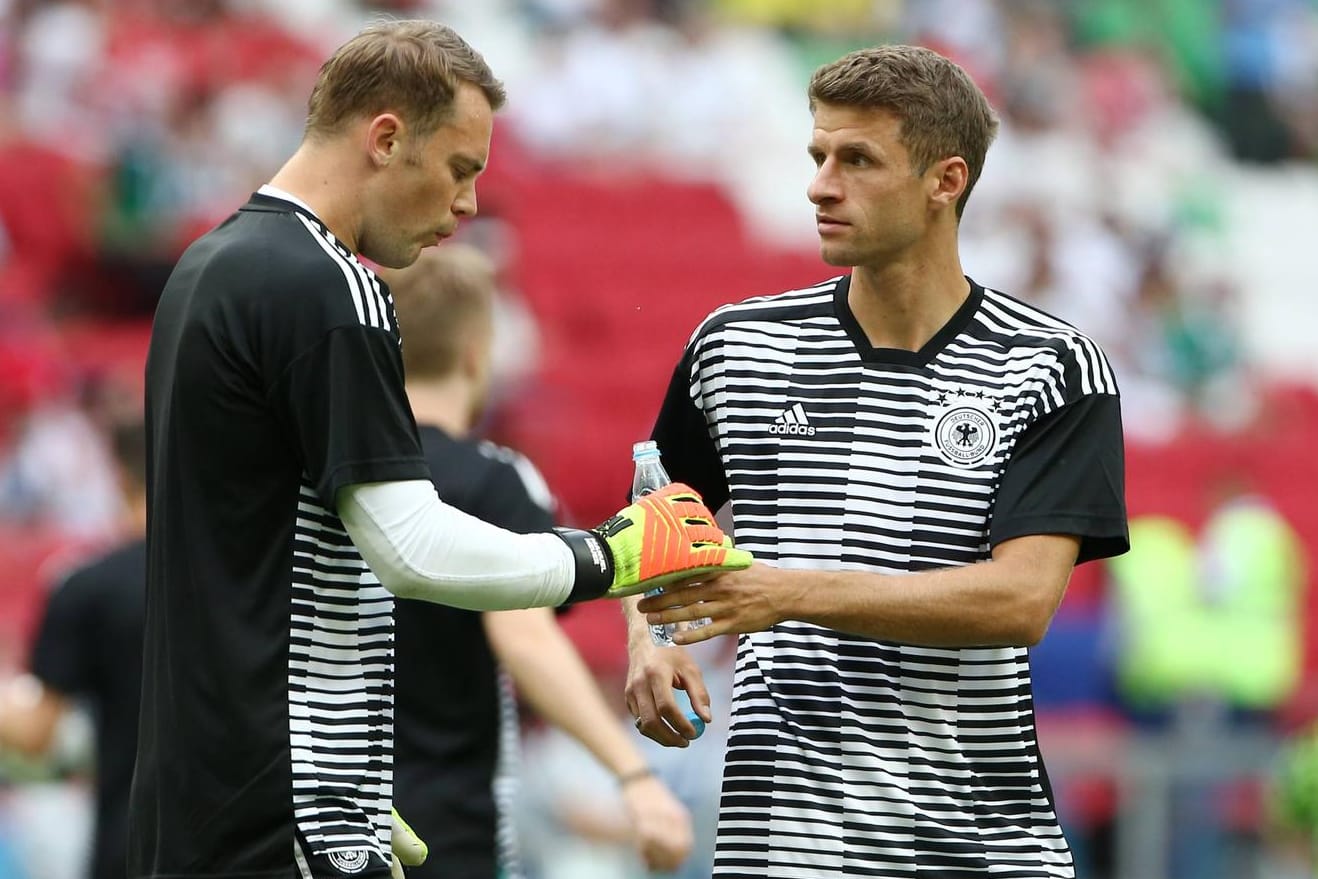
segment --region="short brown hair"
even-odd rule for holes
[[[901,141],[908,151],[914,171],[921,174],[933,163],[951,156],[961,156],[968,165],[968,181],[955,209],[960,218],[969,196],[982,171],[986,153],[998,130],[998,119],[984,94],[959,65],[927,48],[904,45],[887,45],[854,51],[815,70],[807,89],[812,113],[818,103],[887,110],[902,120]]]
[[[442,378],[452,373],[458,366],[465,339],[492,315],[496,283],[494,265],[484,253],[469,245],[448,244],[423,250],[420,258],[408,268],[380,272],[393,295],[402,342],[402,353],[406,378]]]
[[[460,83],[467,82],[479,87],[495,111],[506,101],[506,92],[482,56],[451,28],[428,20],[379,21],[367,27],[343,45],[323,64],[309,98],[306,132],[309,137],[336,133],[346,120],[394,110],[422,137],[433,132],[449,118]]]

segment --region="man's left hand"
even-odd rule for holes
[[[761,563],[756,563],[746,570],[726,573],[684,587],[670,587],[662,594],[644,597],[637,606],[650,624],[678,622],[707,617],[711,622],[695,629],[681,628],[674,634],[674,643],[691,644],[721,635],[763,631],[784,620],[791,618],[790,608],[794,607],[800,591],[799,579],[790,572]]]

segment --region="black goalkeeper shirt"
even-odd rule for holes
[[[140,738],[130,820],[129,873],[135,877],[387,877],[392,748],[392,598],[364,563],[336,515],[336,490],[349,484],[429,478],[404,389],[399,337],[389,289],[307,210],[266,187],[224,223],[189,246],[166,284],[155,316],[146,374],[149,486],[147,605]]]

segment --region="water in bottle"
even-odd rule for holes
[[[633,500],[664,487],[672,481],[662,464],[657,443],[653,441],[636,442],[633,447],[634,474],[631,493]],[[674,623],[649,625],[651,639],[656,646],[667,647],[675,646],[673,635],[680,625],[693,628],[709,623],[707,617],[681,624]],[[675,696],[685,715],[695,728],[697,737],[703,733],[706,725],[691,705],[688,694],[680,688],[675,691]],[[646,595],[660,594],[662,589],[649,590]]]

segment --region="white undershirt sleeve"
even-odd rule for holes
[[[574,551],[556,533],[519,534],[498,528],[442,502],[429,480],[411,480],[347,485],[337,494],[338,512],[346,530],[363,557],[385,587],[397,597],[420,599],[460,608],[481,611],[559,605],[569,597],[575,577]]]

